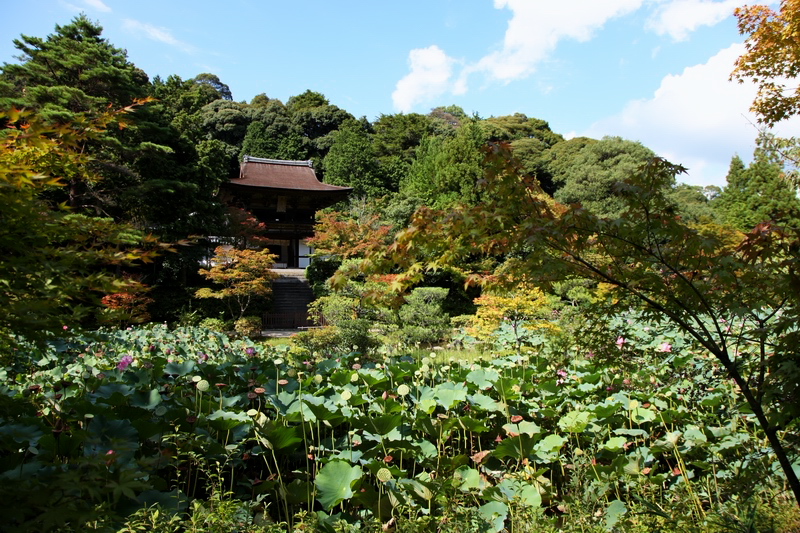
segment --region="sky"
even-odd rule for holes
[[[44,37],[82,12],[104,28],[103,35],[151,77],[177,75],[186,80],[206,71],[215,74],[232,89],[234,101],[249,101],[260,93],[284,101],[309,89],[325,94],[329,101],[355,115],[373,121],[382,114],[425,113],[438,106],[456,105],[483,118],[520,113],[549,122],[551,129],[569,138],[615,136],[641,142],[666,159],[690,168],[681,181],[695,185],[723,185],[732,155],[750,160],[758,132],[755,117],[748,111],[756,90],[751,84],[728,81],[735,61],[744,49],[733,12],[745,0],[406,0],[401,2],[374,0],[216,0],[0,0],[5,22],[0,38],[0,63],[18,63],[13,40],[22,35]],[[800,118],[780,123],[775,132],[786,137],[797,135]]]

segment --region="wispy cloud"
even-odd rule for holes
[[[475,72],[484,72],[493,79],[506,82],[527,77],[534,72],[538,64],[547,58],[556,48],[559,42],[565,39],[570,39],[582,42],[588,41],[610,19],[621,16],[636,10],[642,5],[643,0],[578,0],[554,2],[532,2],[528,0],[494,0],[494,6],[499,9],[508,8],[512,13],[504,38],[502,48],[483,57],[475,64],[465,69],[464,76]]]
[[[735,44],[720,51],[705,63],[688,67],[680,73],[664,77],[652,98],[630,101],[620,113],[593,124],[584,134],[596,138],[605,135],[617,135],[642,142],[662,156],[689,167],[689,181],[696,184],[724,184],[730,158],[736,153],[746,159],[750,158],[757,133],[756,120],[748,110],[756,93],[756,87],[749,83],[739,84],[728,80],[735,60],[744,50],[743,44]],[[797,130],[800,119],[793,119],[781,125],[777,133]]]
[[[708,0],[673,0],[660,4],[648,21],[646,27],[659,35],[668,35],[676,41],[683,41],[687,39],[690,33],[703,26],[712,26],[733,15],[734,9],[742,5],[742,0],[724,0],[720,1]]]
[[[509,9],[512,15],[507,27],[501,48],[463,67],[457,78],[451,80],[455,61],[437,46],[412,50],[409,55],[410,73],[400,80],[393,95],[395,106],[401,110],[408,110],[415,104],[434,99],[448,91],[454,94],[465,94],[468,90],[468,77],[481,72],[491,80],[506,83],[531,76],[538,64],[547,59],[562,39],[571,39],[583,42],[589,40],[609,19],[637,10],[645,0],[576,0],[556,2],[533,2],[529,0],[494,0],[494,7],[498,9]]]
[[[398,82],[392,96],[394,105],[399,111],[408,112],[417,104],[437,97],[453,89],[451,80],[453,72],[454,59],[447,56],[443,50],[436,46],[431,46],[426,48],[412,50],[409,54],[410,72]]]
[[[83,3],[89,7],[102,12],[110,12],[113,10],[108,6],[101,0],[83,0]]]
[[[144,36],[149,39],[167,44],[188,53],[192,53],[195,49],[192,45],[179,40],[173,36],[167,28],[157,27],[150,24],[132,19],[125,19],[123,22],[123,28],[127,31],[131,33]]]

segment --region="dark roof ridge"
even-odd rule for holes
[[[262,163],[279,165],[296,166],[305,166],[313,168],[313,162],[310,160],[283,160],[263,158],[254,157],[254,156],[245,155],[243,158],[243,163],[253,162],[254,163]]]

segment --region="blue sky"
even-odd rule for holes
[[[323,93],[333,104],[374,121],[380,114],[403,112],[427,113],[433,107],[453,104],[484,117],[521,113],[548,121],[552,129],[569,137],[615,135],[642,142],[660,155],[690,168],[686,183],[723,185],[731,155],[751,156],[757,131],[748,109],[755,93],[753,86],[727,81],[735,60],[743,49],[732,12],[744,0],[407,0],[401,3],[376,0],[234,0],[210,2],[205,0],[4,0],[5,32],[0,40],[0,62],[15,62],[12,40],[21,34],[44,37],[82,12],[103,26],[105,37],[115,46],[126,49],[130,60],[152,77],[176,74],[186,79],[203,72],[214,73],[231,88],[235,100],[248,101],[259,92],[283,100],[309,89]],[[795,119],[779,126],[778,133],[789,136],[798,130]]]

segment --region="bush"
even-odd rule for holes
[[[422,344],[430,344],[440,341],[450,333],[450,319],[444,311],[442,306],[448,295],[449,289],[437,287],[417,287],[406,298],[406,304],[399,309],[400,329],[399,333],[401,341],[409,345]]]
[[[218,318],[206,318],[201,320],[199,324],[200,327],[208,329],[219,332],[225,332],[230,330],[230,323]]]
[[[261,335],[262,327],[262,319],[257,316],[245,316],[235,321],[234,326],[234,331],[244,337],[258,337]]]

